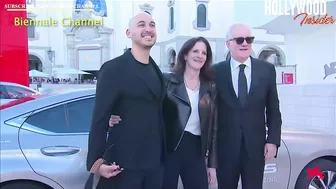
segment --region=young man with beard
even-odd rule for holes
[[[216,84],[218,92],[218,131],[217,135],[218,157],[218,167],[217,171],[218,185],[218,189],[237,189],[239,178],[241,175],[242,185],[242,189],[262,189],[265,161],[276,157],[277,151],[281,141],[281,130],[282,120],[279,108],[279,101],[277,92],[276,75],[275,67],[270,63],[251,57],[252,45],[254,38],[251,34],[251,28],[242,24],[235,24],[229,30],[226,43],[231,52],[231,59],[215,65],[216,77]],[[266,138],[265,115],[266,108],[266,121],[268,129],[268,135]]]
[[[104,63],[100,70],[97,85],[95,106],[94,110],[91,130],[89,136],[89,143],[87,159],[87,168],[92,173],[101,175],[96,189],[156,189],[161,188],[162,178],[162,160],[164,156],[165,149],[163,121],[162,116],[162,104],[165,94],[164,80],[162,74],[157,65],[150,56],[150,51],[156,40],[156,25],[152,17],[146,13],[139,13],[130,20],[129,27],[126,32],[128,38],[132,39],[132,48],[128,50],[122,55]],[[112,114],[119,115],[124,118],[118,126],[114,127],[109,130],[109,119]],[[105,138],[108,131],[108,139]]]

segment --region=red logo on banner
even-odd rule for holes
[[[292,73],[288,73],[282,72],[282,84],[293,84],[294,82],[294,74]]]
[[[323,180],[325,175],[322,171],[321,173],[320,167],[317,167],[313,168],[308,168],[307,172],[308,174],[308,180],[309,180],[315,177],[318,177],[319,180]]]

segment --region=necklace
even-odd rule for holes
[[[187,87],[193,91],[197,90],[200,84],[200,80],[198,80],[198,82],[196,86],[192,88],[193,87],[190,87],[187,81],[186,77],[184,77],[184,82]]]

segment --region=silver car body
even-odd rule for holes
[[[93,104],[88,104],[94,102],[95,89],[82,89],[39,98],[15,105],[1,110],[1,150],[0,161],[1,165],[0,186],[9,182],[25,180],[29,180],[49,186],[54,189],[82,189],[88,176],[86,168],[87,141],[93,107]],[[301,172],[308,163],[318,158],[327,158],[332,160],[336,163],[336,136],[312,132],[294,131],[284,130],[282,134],[282,142],[277,158],[266,162],[265,169],[264,188],[281,189],[293,189],[296,181]],[[58,119],[55,112],[48,114],[44,113],[54,108],[61,109],[61,114],[68,120],[64,123]],[[38,118],[29,122],[30,117],[38,116],[39,115],[44,115],[39,122]],[[77,105],[84,102],[86,107]],[[45,124],[41,128],[40,122]],[[69,130],[61,130],[61,128]],[[31,123],[38,123],[35,125]]]

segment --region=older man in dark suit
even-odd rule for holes
[[[219,189],[237,189],[239,178],[241,176],[243,189],[262,189],[263,181],[263,176],[265,161],[275,157],[281,140],[281,128],[282,122],[277,91],[276,78],[276,73],[274,65],[251,57],[252,45],[254,38],[251,34],[251,29],[247,26],[243,24],[235,24],[230,29],[227,36],[227,46],[230,50],[231,55],[231,59],[215,65],[216,77],[216,82],[218,90],[218,119],[218,154],[219,154],[217,174]],[[266,133],[265,121],[267,122],[268,132],[267,138]],[[266,111],[266,121],[265,118],[265,109]]]

